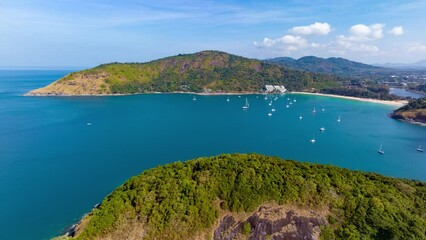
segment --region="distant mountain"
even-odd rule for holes
[[[388,68],[400,69],[417,70],[426,70],[426,60],[422,60],[414,63],[394,63],[376,64],[373,65],[378,66]]]
[[[72,73],[53,83],[43,88],[31,91],[28,95],[103,95],[160,92],[236,92],[259,92],[266,84],[283,85],[290,90],[302,90],[308,88],[320,88],[337,86],[337,78],[329,75],[290,69],[285,67],[253,59],[246,58],[218,51],[203,51],[192,54],[182,54],[144,63],[116,63],[104,64],[91,69]]]
[[[351,76],[368,73],[380,72],[387,71],[385,68],[348,60],[343,58],[335,58],[337,57],[327,58],[328,59],[312,56],[307,56],[296,60],[292,58],[286,57],[281,57],[270,59],[264,60],[267,62],[276,64],[290,68],[294,69],[314,72],[321,73],[334,74],[346,76]]]

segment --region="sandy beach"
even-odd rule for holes
[[[300,92],[292,92],[290,93],[298,94],[315,95],[322,96],[339,98],[352,100],[359,101],[369,102],[374,103],[391,105],[397,107],[401,107],[407,104],[409,102],[406,100],[397,100],[393,101],[389,100],[380,100],[376,99],[364,98],[354,97],[337,95],[327,94],[318,93]]]

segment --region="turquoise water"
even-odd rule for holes
[[[426,153],[418,153],[415,148],[420,144],[426,148],[426,128],[396,121],[387,117],[392,107],[384,105],[325,97],[287,94],[273,101],[276,112],[270,117],[266,116],[270,109],[263,96],[247,95],[251,107],[247,110],[242,109],[246,96],[230,96],[230,101],[226,102],[227,96],[197,96],[195,102],[192,95],[178,94],[158,94],[112,97],[24,97],[20,95],[34,88],[41,87],[65,75],[69,71],[0,71],[0,236],[4,239],[47,239],[58,234],[69,225],[75,222],[122,182],[146,169],[170,162],[223,153],[249,153],[253,152],[318,163],[325,163],[352,169],[377,172],[389,176],[426,180]],[[286,109],[287,98],[296,98],[297,102]],[[386,155],[378,155],[377,150],[381,143]],[[317,140],[315,144],[308,143],[314,133]],[[318,129],[323,126],[327,129],[322,134]],[[341,115],[341,123],[336,122],[337,116]],[[313,115],[312,108],[316,107],[317,112]],[[304,119],[299,120],[300,113]]]

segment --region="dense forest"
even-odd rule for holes
[[[275,202],[282,205],[295,205],[308,209],[327,208],[329,212],[326,225],[321,228],[320,239],[426,239],[426,184],[419,181],[389,178],[378,174],[353,171],[331,166],[298,162],[255,154],[227,154],[214,157],[197,159],[184,162],[178,162],[147,170],[138,176],[132,177],[103,200],[100,206],[92,211],[85,219],[87,225],[78,233],[77,239],[99,239],[106,238],[119,229],[124,232],[139,231],[143,233],[144,239],[190,239],[203,233],[209,235],[208,230],[220,216],[220,210],[226,210],[232,212],[244,212],[256,210],[258,206],[266,202]],[[246,223],[242,229],[244,236],[249,237],[254,226]]]

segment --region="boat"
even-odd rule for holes
[[[296,99],[294,99],[293,102],[296,102]]]
[[[271,110],[273,112],[275,112],[276,110],[273,106]]]
[[[337,121],[337,122],[341,122],[341,118],[339,114]]]
[[[240,98],[241,98],[241,95],[237,96]]]
[[[87,122],[86,124],[87,126],[91,126],[93,124],[91,122]]]
[[[287,108],[291,107],[287,104],[286,107]]]
[[[292,102],[288,103],[291,105],[294,103]]]
[[[287,98],[287,100],[290,100],[290,98]]]
[[[246,104],[241,108],[245,109],[248,109],[249,107],[248,99],[246,97]]]
[[[193,101],[196,101],[196,97],[194,95],[193,97]]]
[[[424,149],[420,146],[422,145],[419,145],[416,150],[419,152],[424,152]]]
[[[380,144],[380,148],[378,149],[378,153],[383,155],[384,154],[384,150],[382,148],[382,144]]]
[[[320,130],[322,132],[326,131],[325,130],[325,127],[321,127]]]
[[[270,107],[272,104],[272,99],[269,104]]]
[[[299,119],[302,119],[303,118],[301,114],[299,117]]]
[[[309,141],[312,143],[315,143],[316,142],[315,138],[315,134],[313,134],[313,138]]]
[[[314,107],[312,112],[315,113],[316,113],[316,108]]]
[[[226,101],[229,102],[230,101],[229,96]]]
[[[324,107],[320,110],[325,111],[325,108]]]
[[[272,113],[268,113],[268,116],[272,116]]]

